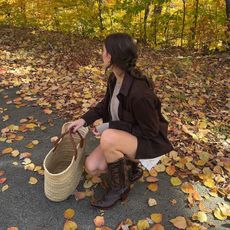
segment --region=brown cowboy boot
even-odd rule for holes
[[[130,184],[127,175],[126,162],[125,158],[122,158],[112,163],[108,163],[108,170],[111,182],[111,186],[104,196],[100,200],[92,201],[91,200],[91,205],[98,208],[103,209],[107,209],[113,206],[116,202],[120,200],[122,201],[126,199],[130,190]]]
[[[129,170],[128,171],[128,177],[130,182],[132,183],[136,181],[141,178],[143,174],[143,170],[142,169],[139,165],[140,164],[129,160],[127,160],[127,164],[131,166]]]

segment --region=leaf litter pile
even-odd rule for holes
[[[155,51],[145,47],[140,47],[138,65],[144,72],[153,78],[156,92],[162,102],[162,112],[169,121],[169,137],[175,149],[162,158],[160,163],[149,171],[145,170],[140,182],[148,182],[147,189],[153,192],[152,198],[149,198],[147,202],[149,206],[156,206],[158,202],[154,197],[154,192],[158,190],[158,173],[165,173],[169,175],[171,185],[187,194],[187,204],[189,208],[196,207],[198,211],[191,216],[178,216],[168,221],[177,228],[190,230],[201,229],[207,229],[216,225],[209,220],[210,215],[221,222],[230,218],[230,192],[229,125],[229,111],[230,105],[229,96],[230,58],[227,53],[220,53],[207,55],[177,48]],[[10,87],[19,87],[16,99],[10,100],[5,96],[6,103],[15,105],[16,109],[25,106],[30,102],[40,106],[47,115],[54,113],[63,118],[70,120],[76,119],[103,98],[105,91],[107,78],[102,67],[101,52],[102,42],[61,35],[60,34],[27,30],[23,31],[14,29],[14,33],[9,29],[5,29],[1,32],[0,41],[0,79],[1,91]],[[43,175],[43,168],[33,163],[30,158],[33,148],[40,143],[37,139],[25,145],[25,152],[20,153],[17,149],[10,147],[12,142],[24,140],[23,132],[30,132],[37,128],[45,130],[47,124],[42,123],[32,117],[26,117],[20,120],[20,124],[14,124],[4,127],[1,131],[0,142],[7,142],[10,146],[0,150],[0,155],[9,154],[14,158],[18,158],[26,170],[31,170]],[[127,218],[117,225],[117,229],[145,229],[160,230],[164,229],[162,222],[164,218],[164,213],[152,213],[149,217],[136,221]],[[75,197],[78,202],[86,197],[93,196],[93,186],[102,182],[100,177],[87,175],[84,185],[85,191],[76,191]],[[77,229],[77,225],[72,218],[76,214],[73,209],[67,209],[64,214],[65,221],[64,229]],[[113,229],[108,227],[102,213],[93,220],[96,229]],[[9,187],[7,183],[7,172],[0,168],[0,179],[1,191],[5,192]],[[10,120],[11,115],[7,113],[7,108],[0,108],[0,119],[4,122]],[[214,202],[214,197],[221,197],[223,202],[215,203],[213,210],[205,206],[205,201]],[[39,181],[34,177],[30,177],[28,184],[34,185]],[[197,185],[203,185],[203,193],[198,192]],[[169,205],[174,205],[178,202],[173,198]],[[57,137],[53,137],[50,141],[54,141]],[[15,160],[12,164],[19,164]],[[51,126],[52,121],[48,121]]]

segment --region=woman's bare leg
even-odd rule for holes
[[[135,159],[138,142],[136,137],[133,135],[127,132],[121,130],[113,129],[107,129],[101,134],[100,144],[102,151],[103,151],[106,162],[109,163],[113,162],[121,158],[125,155],[130,158]]]
[[[85,169],[88,174],[93,175],[101,175],[99,174],[103,173],[107,172],[107,165],[106,158],[105,158],[102,150],[100,144],[89,154],[90,155],[86,158],[85,165]]]

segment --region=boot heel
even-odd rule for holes
[[[121,195],[121,198],[120,198],[122,202],[126,200],[128,196],[128,193],[125,193]]]
[[[121,195],[120,201],[121,199],[121,201],[125,201],[127,199],[130,189],[128,189],[122,194]]]

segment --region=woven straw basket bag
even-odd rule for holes
[[[60,138],[54,143],[54,148],[51,149],[45,158],[43,162],[44,172],[44,191],[46,196],[49,200],[58,202],[67,199],[74,192],[80,181],[81,176],[83,172],[83,167],[85,159],[85,155],[84,151],[85,147],[85,139],[89,131],[88,127],[83,127],[79,128],[76,134],[73,134],[67,129],[70,122],[66,122],[62,127],[62,134]]]

